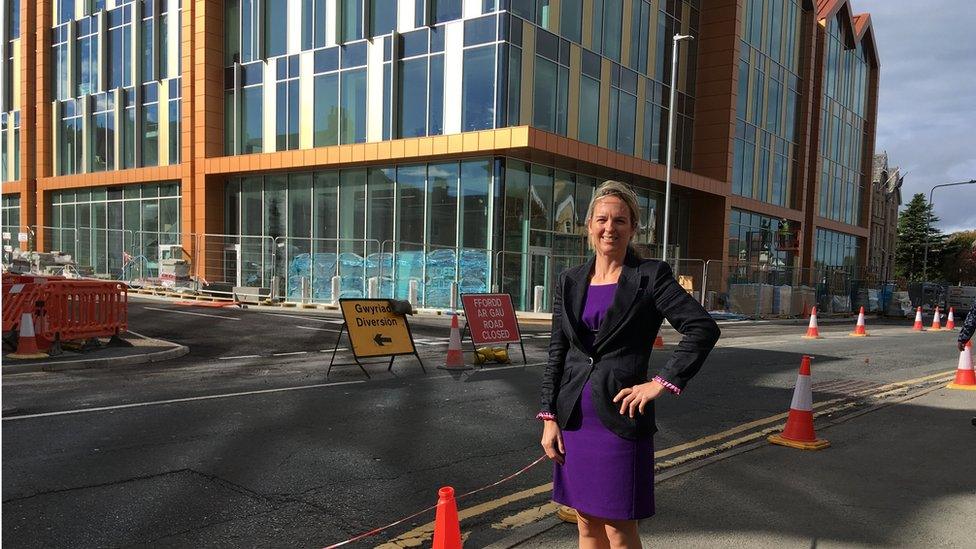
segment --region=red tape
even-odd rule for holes
[[[346,545],[377,534],[385,530],[403,523],[425,513],[436,509],[436,504],[418,512],[403,518],[387,525],[379,527],[346,540],[326,547],[323,549],[332,549]],[[545,459],[545,454],[528,465],[516,472],[508,476],[493,483],[459,495],[455,496],[455,500],[458,500],[504,483],[527,471]]]

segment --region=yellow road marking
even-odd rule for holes
[[[655,453],[655,459],[666,457],[685,450],[723,439],[747,430],[787,418],[788,411],[737,426],[733,428],[686,443],[664,449]],[[553,490],[551,482],[458,511],[460,521],[485,513],[514,502],[535,496]],[[655,466],[655,470],[670,467],[740,445],[758,439],[778,430],[778,426],[764,429],[713,447],[705,448]],[[396,549],[421,546],[432,537],[435,523],[433,521],[415,528],[382,545],[377,546],[376,549]],[[888,384],[863,393],[881,395],[911,385],[953,375],[954,372],[944,372]],[[523,520],[530,516],[538,516],[538,511],[548,507],[544,506],[524,510],[492,526],[498,528],[513,528],[524,524]],[[816,416],[840,410],[849,405],[843,405],[832,408],[827,408],[847,399],[833,399],[813,404]]]

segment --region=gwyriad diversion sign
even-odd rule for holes
[[[408,324],[405,317],[392,311],[387,299],[341,299],[340,305],[355,357],[369,357],[392,356],[407,354],[416,354]]]
[[[464,294],[461,298],[470,335],[474,345],[480,345],[520,343],[521,338],[510,294]]]

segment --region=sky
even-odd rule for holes
[[[976,32],[976,1],[965,0],[850,0],[854,14],[870,12],[881,65],[876,152],[888,151],[889,166],[899,166],[905,176],[902,191],[903,203],[907,204],[915,193],[923,193],[927,199],[933,185],[976,180]],[[944,233],[976,229],[976,184],[937,189],[933,192],[934,213],[940,218],[939,227]]]

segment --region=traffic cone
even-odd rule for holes
[[[18,359],[26,359],[47,358],[49,355],[40,351],[37,344],[33,323],[33,317],[31,313],[26,312],[22,314],[19,329],[19,334],[17,348],[16,352],[7,355],[7,358]]]
[[[920,305],[916,310],[916,315],[913,327],[913,331],[919,332],[924,331],[923,323],[922,318],[922,309]]]
[[[865,327],[865,318],[864,307],[861,305],[858,317],[856,326],[854,332],[850,333],[849,336],[854,337],[864,337],[868,336]]]
[[[453,315],[452,319],[449,346],[444,367],[443,365],[438,368],[449,370],[466,370],[470,368],[465,365],[461,344],[459,324],[457,315]]]
[[[441,487],[438,492],[439,496],[436,511],[435,528],[432,549],[462,549],[458,512],[454,496],[454,489],[450,487]]]
[[[972,359],[972,341],[966,343],[966,345],[960,355],[957,368],[955,380],[947,385],[947,388],[967,390],[976,390],[976,372],[974,372],[974,367]]]
[[[654,343],[653,348],[658,349],[663,349],[665,346],[663,339],[663,337],[658,333],[655,339]]]
[[[804,355],[802,360],[786,425],[781,434],[768,436],[768,441],[772,443],[804,450],[817,450],[825,448],[830,445],[829,441],[817,438],[814,430],[812,406],[812,393],[810,373],[810,356]]]
[[[950,307],[947,320],[947,323],[945,327],[946,330],[955,330],[954,312],[954,308]]]
[[[942,331],[940,315],[940,311],[938,306],[936,306],[934,311],[934,315],[932,324],[931,329],[933,331]]]
[[[807,332],[802,338],[809,339],[818,339],[822,337],[819,332],[817,321],[817,316],[816,307],[811,308],[811,313]]]

